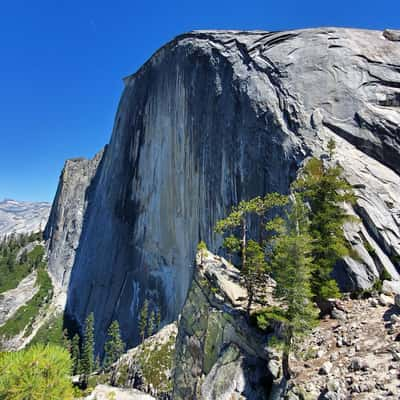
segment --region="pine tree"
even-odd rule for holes
[[[78,334],[75,334],[72,340],[71,347],[71,354],[73,369],[73,375],[79,374],[80,370],[80,338]]]
[[[100,369],[101,364],[100,361],[100,357],[98,354],[95,358],[94,367],[94,371],[99,371]]]
[[[331,276],[334,266],[339,259],[349,255],[349,246],[344,236],[343,227],[344,223],[352,218],[346,212],[342,206],[343,202],[354,203],[355,197],[352,188],[342,176],[344,171],[339,165],[326,167],[322,161],[313,157],[306,165],[301,176],[293,183],[293,188],[300,196],[303,202],[307,203],[310,209],[309,216],[310,222],[309,231],[313,244],[312,255],[316,266],[312,278],[312,289],[318,303],[332,297],[338,297],[340,293],[336,282]],[[335,146],[330,145],[331,157]]]
[[[202,265],[203,261],[204,253],[206,253],[207,250],[207,246],[205,242],[204,241],[200,241],[197,246],[197,251],[200,255],[200,262]]]
[[[271,210],[281,208],[287,204],[287,196],[276,193],[269,193],[264,198],[256,197],[247,201],[242,201],[232,209],[231,213],[225,218],[218,221],[215,227],[216,232],[222,234],[230,233],[224,240],[224,244],[229,252],[234,254],[239,251],[241,256],[241,274],[248,293],[247,313],[250,314],[251,306],[254,299],[259,282],[266,270],[265,256],[263,250],[264,242],[263,233],[263,221],[266,216]],[[260,234],[258,242],[249,237],[249,228],[251,217],[258,217]]]
[[[154,311],[151,311],[148,322],[147,331],[147,336],[152,336],[154,334],[155,322],[155,315]]]
[[[310,280],[313,269],[311,254],[311,239],[307,233],[307,221],[304,206],[298,198],[292,203],[286,226],[286,232],[280,236],[277,240],[272,263],[273,274],[276,284],[274,295],[282,305],[280,321],[283,327],[283,335],[282,368],[284,377],[290,380],[291,374],[289,363],[289,356],[295,344],[295,340],[309,331],[316,324],[317,316],[317,310],[312,301],[312,293],[310,285]]]
[[[140,315],[139,326],[140,338],[141,336],[142,341],[144,341],[146,334],[147,329],[148,309],[148,301],[149,300],[145,299]]]
[[[328,146],[327,144],[329,159],[332,160],[333,158],[333,157],[336,147],[336,141],[335,143],[334,139],[330,138],[329,142],[328,140]]]
[[[260,244],[253,240],[249,240],[247,247],[247,260],[242,272],[243,281],[248,293],[247,304],[247,314],[250,315],[251,306],[253,302],[258,287],[265,281],[265,277],[267,270],[267,264],[265,260],[265,255],[264,250]]]
[[[160,330],[161,326],[161,311],[159,307],[156,313],[156,329],[159,330]]]
[[[94,343],[95,345],[94,338],[94,314],[90,313],[86,319],[85,328],[85,332],[82,349],[81,366],[81,371],[84,376],[84,380],[87,384],[87,379],[90,374],[94,371]]]
[[[107,368],[111,365],[121,357],[125,350],[125,345],[121,338],[119,322],[116,320],[113,321],[108,330],[108,338],[106,342],[105,347],[104,367]]]
[[[44,345],[40,343],[31,347],[26,348],[16,352],[3,352],[0,357],[0,399],[5,400],[35,400],[39,399],[58,400],[73,400],[73,389],[70,377],[71,369],[71,360],[66,349],[50,344]]]

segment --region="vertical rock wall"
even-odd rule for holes
[[[107,328],[113,319],[119,319],[125,339],[130,346],[138,341],[138,314],[145,299],[149,300],[151,310],[160,310],[165,323],[175,319],[182,308],[191,279],[195,247],[199,240],[205,240],[211,249],[217,250],[220,244],[212,230],[214,223],[237,201],[272,191],[286,192],[302,161],[310,155],[323,156],[329,138],[337,140],[337,160],[344,166],[346,176],[356,189],[359,200],[354,212],[360,217],[360,223],[345,230],[350,242],[359,249],[361,256],[344,262],[337,272],[343,288],[361,288],[371,286],[385,268],[395,280],[399,280],[400,228],[399,128],[400,44],[386,38],[381,32],[330,28],[282,32],[194,32],[179,37],[162,48],[135,74],[125,79],[125,88],[116,117],[111,140],[93,179],[94,170],[84,163],[78,168],[92,171],[77,179],[62,179],[47,230],[50,243],[50,270],[67,293],[67,313],[81,325],[89,312],[95,312],[97,345],[100,350]]]

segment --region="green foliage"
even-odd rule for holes
[[[23,248],[26,244],[32,241],[31,236],[26,235],[22,235],[17,238],[13,238],[7,239],[0,243],[0,293],[16,288],[22,279],[23,279],[31,272],[42,264],[44,249],[41,245],[36,246],[30,253],[23,251],[18,262],[17,259],[17,255]]]
[[[94,344],[95,346],[94,337],[94,316],[93,312],[87,316],[85,324],[85,332],[83,341],[81,362],[80,363],[81,373],[85,375],[87,381],[87,376],[91,374],[94,370]]]
[[[336,299],[341,297],[341,294],[337,284],[336,280],[332,279],[327,279],[320,285],[319,296],[322,299],[336,298]]]
[[[264,216],[267,212],[276,207],[281,207],[287,204],[287,196],[276,193],[270,193],[263,197],[258,196],[247,201],[241,201],[237,206],[233,207],[231,213],[225,218],[218,221],[215,227],[216,232],[221,234],[241,226],[243,230],[247,228],[247,219],[251,214],[255,214],[259,216]]]
[[[2,353],[0,356],[0,399],[7,400],[69,400],[73,399],[73,392],[70,380],[71,362],[68,352],[60,347],[52,345],[45,346],[41,345],[37,345],[18,352]]]
[[[223,245],[226,249],[229,254],[232,255],[239,253],[241,247],[240,243],[240,239],[239,239],[232,234],[224,238]]]
[[[49,304],[52,297],[53,291],[51,280],[46,270],[41,266],[37,272],[37,281],[36,283],[39,289],[35,296],[25,305],[18,309],[16,313],[3,325],[0,328],[0,337],[3,336],[9,338],[14,336],[26,329],[24,334],[27,336],[32,332],[32,325],[41,308],[46,306]]]
[[[328,153],[330,160],[332,160],[336,147],[336,142],[331,138],[328,142],[327,149],[328,147]]]
[[[110,326],[108,332],[108,338],[105,344],[105,349],[104,367],[106,368],[111,365],[121,357],[125,350],[125,345],[121,338],[120,329],[119,324],[117,320],[114,320]]]
[[[53,316],[45,323],[40,327],[35,336],[31,341],[30,345],[41,344],[52,344],[57,345],[61,347],[65,347],[65,340],[63,328],[63,313],[58,314]]]
[[[338,165],[329,167],[325,167],[322,161],[312,157],[305,166],[302,175],[293,183],[293,188],[299,195],[302,201],[308,204],[310,208],[309,217],[310,222],[309,229],[313,247],[312,256],[316,267],[313,272],[312,287],[313,292],[317,299],[322,300],[337,296],[339,292],[336,282],[331,280],[331,274],[334,266],[338,260],[349,254],[349,248],[343,233],[343,224],[351,219],[342,206],[343,202],[354,203],[355,197],[352,188],[342,176],[344,170]]]
[[[147,336],[150,336],[154,334],[155,328],[155,315],[154,311],[151,311],[148,321],[147,332]]]
[[[316,310],[311,300],[313,295],[310,286],[311,274],[315,267],[312,262],[311,251],[312,253],[311,239],[308,235],[304,226],[297,225],[296,221],[300,220],[297,215],[304,216],[303,206],[300,202],[292,205],[291,213],[289,219],[287,233],[280,236],[277,240],[272,263],[273,274],[276,284],[274,295],[285,307],[284,315],[287,320],[286,325],[288,325],[293,335],[299,335],[309,330],[316,318]]]
[[[159,330],[161,327],[161,309],[158,309],[156,313],[155,320],[156,326],[156,330]]]
[[[197,249],[197,251],[207,250],[207,247],[205,242],[204,241],[200,241],[198,244]]]
[[[241,272],[245,286],[249,295],[248,296],[247,312],[250,313],[250,308],[255,294],[258,287],[265,281],[267,269],[267,264],[265,260],[265,254],[263,249],[260,244],[253,240],[249,240],[247,244],[247,248],[246,250],[247,256],[245,265],[242,268]]]
[[[149,306],[148,301],[149,300],[145,299],[143,306],[140,313],[139,326],[139,330],[140,336],[142,339],[143,342],[146,336],[147,327],[148,313],[148,308]]]
[[[81,370],[80,365],[80,357],[81,359],[80,350],[80,338],[78,334],[75,334],[72,340],[71,345],[71,349],[70,354],[71,352],[72,366],[72,371],[73,375],[79,374]]]
[[[383,268],[380,275],[380,279],[383,281],[386,280],[391,281],[392,279],[392,277],[388,271],[384,268]]]
[[[283,328],[283,370],[286,378],[290,378],[289,359],[289,354],[293,347],[297,338],[303,336],[316,324],[318,312],[312,301],[313,296],[310,284],[311,274],[314,269],[311,254],[312,250],[311,239],[307,232],[307,224],[305,207],[299,199],[294,199],[288,214],[285,234],[280,235],[276,242],[272,264],[273,274],[276,284],[274,291],[274,295],[283,306],[280,318]]]
[[[283,323],[288,322],[285,314],[285,310],[279,307],[275,306],[270,306],[272,307],[268,307],[258,310],[255,314],[256,322],[258,327],[263,330],[268,331],[272,326],[274,322]]]
[[[157,391],[159,395],[163,393],[170,393],[172,390],[172,381],[170,373],[173,369],[174,359],[175,338],[171,337],[165,344],[157,344],[155,347],[151,344],[145,344],[139,356],[139,364],[146,382],[154,387]]]
[[[374,256],[376,253],[375,249],[373,247],[368,241],[364,240],[363,244],[368,253],[372,256]]]
[[[240,253],[241,257],[241,275],[249,294],[248,298],[247,313],[250,314],[251,305],[254,299],[257,288],[264,277],[267,269],[267,264],[265,258],[264,246],[266,246],[262,237],[263,229],[262,230],[263,221],[267,213],[286,205],[288,201],[287,196],[276,193],[270,193],[263,197],[258,196],[247,201],[241,201],[237,206],[233,207],[231,213],[225,218],[218,221],[215,227],[216,232],[222,234],[227,234],[224,240],[224,246],[230,254]],[[260,236],[257,241],[248,237],[248,231],[251,217],[256,217],[260,225]],[[277,232],[271,224],[267,229],[272,237]],[[273,221],[277,222],[278,218]],[[271,234],[272,230],[276,231]]]

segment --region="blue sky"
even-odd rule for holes
[[[400,28],[400,0],[374,1],[370,0],[300,1],[257,1],[213,0],[159,1],[133,0],[129,1],[41,0],[0,0],[0,198],[9,197],[21,200],[53,200],[59,174],[66,158],[81,156],[92,157],[109,139],[118,102],[123,88],[122,77],[132,73],[158,48],[178,34],[195,29],[252,29],[275,30],[322,26],[342,26],[378,29]]]

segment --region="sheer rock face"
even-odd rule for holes
[[[125,339],[131,345],[138,341],[138,314],[145,298],[149,299],[151,309],[161,311],[164,322],[173,320],[182,308],[191,279],[195,246],[201,238],[215,251],[220,243],[211,230],[215,221],[225,215],[231,205],[239,200],[273,191],[286,192],[300,165],[310,155],[320,156],[325,153],[328,140],[333,137],[337,143],[336,159],[344,166],[347,179],[356,187],[359,200],[355,210],[361,221],[346,233],[363,254],[355,260],[343,262],[337,272],[342,287],[369,287],[384,267],[396,280],[399,260],[400,160],[400,44],[377,31],[325,28],[283,32],[263,32],[199,31],[180,36],[161,49],[135,74],[125,79],[125,88],[116,117],[111,141],[94,180],[84,179],[79,189],[62,181],[56,199],[48,229],[53,254],[66,254],[64,264],[50,260],[50,269],[63,287],[68,287],[67,312],[81,324],[90,310],[95,312],[98,347],[103,343],[105,331],[113,318],[119,319]],[[90,183],[90,202],[84,201],[84,187]],[[68,200],[71,204],[68,214],[61,211]],[[73,267],[71,279],[63,275]],[[54,236],[66,238],[55,242]]]
[[[75,258],[75,254],[79,244],[85,212],[90,198],[90,189],[98,167],[103,155],[103,151],[101,151],[91,160],[78,158],[67,160],[61,174],[57,191],[51,210],[49,218],[44,234],[45,239],[47,239],[49,272],[52,278],[56,291],[61,293],[66,291],[68,287],[70,274]]]

